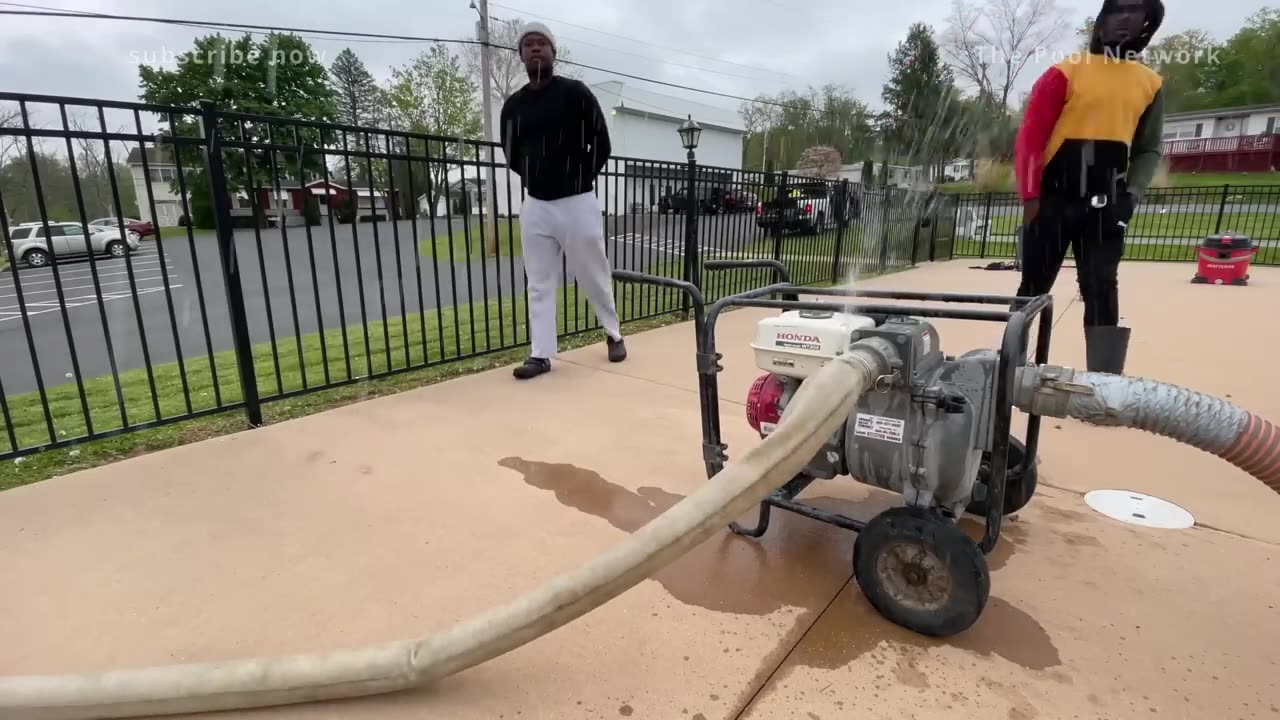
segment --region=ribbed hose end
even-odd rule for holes
[[[1250,412],[1247,421],[1234,441],[1218,455],[1223,459],[1258,479],[1280,495],[1280,430],[1271,422]]]
[[[1068,417],[1098,426],[1134,428],[1169,438],[1219,457],[1254,477],[1280,495],[1280,427],[1226,400],[1171,384],[1148,379],[1093,372],[1078,372],[1068,367],[1045,365],[1016,367],[1012,399],[1014,406],[1026,412],[1047,417]]]

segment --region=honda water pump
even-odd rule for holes
[[[747,421],[763,437],[770,434],[803,381],[858,340],[878,336],[895,347],[901,365],[893,370],[902,383],[886,378],[874,391],[863,395],[854,412],[805,468],[809,477],[827,479],[846,474],[861,482],[901,494],[907,505],[937,509],[954,518],[968,510],[985,515],[981,505],[986,493],[984,465],[992,445],[994,381],[999,355],[994,349],[977,349],[954,358],[943,355],[937,329],[924,318],[891,315],[880,322],[868,315],[834,311],[792,310],[759,321],[752,344],[757,367],[767,372],[753,383],[747,399]],[[1005,512],[1014,511],[1027,492],[1010,492],[1006,497]]]

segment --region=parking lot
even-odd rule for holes
[[[86,259],[83,263],[62,267],[56,275],[51,269],[25,269],[19,276],[21,292],[12,275],[0,277],[0,323],[20,320],[24,311],[30,317],[58,311],[64,306],[69,309],[98,304],[99,299],[105,304],[182,287],[179,274],[168,257],[162,260],[153,245],[142,245],[128,263],[122,258],[99,258],[92,264]]]
[[[77,362],[81,378],[89,378],[184,358],[202,357],[234,347],[217,241],[213,232],[162,227],[160,239],[149,238],[127,259],[62,258],[56,268],[6,270],[0,274],[0,382],[6,395],[37,390],[36,366],[46,387],[74,381]],[[236,230],[235,247],[251,341],[257,343],[370,322],[440,307],[511,298],[524,292],[523,260],[504,249],[498,257],[482,257],[478,238],[472,241],[475,256],[455,254],[451,263],[442,240],[436,257],[419,247],[419,239],[431,239],[431,221],[394,222],[322,226]],[[616,268],[643,270],[684,257],[684,216],[656,215],[606,217],[606,246]],[[763,236],[750,213],[704,218],[699,221],[700,252],[704,257],[734,256]],[[436,220],[436,237],[448,237],[448,224],[461,239],[461,225],[456,221]]]

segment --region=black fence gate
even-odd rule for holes
[[[6,241],[0,272],[0,460],[233,410],[259,425],[262,406],[321,390],[519,348],[530,342],[518,216],[525,188],[506,168],[497,145],[478,140],[223,111],[211,105],[176,107],[0,92],[0,104],[16,108],[15,120],[0,124],[0,233]],[[848,182],[634,158],[612,158],[596,185],[607,251],[615,267],[688,279],[714,299],[768,282],[764,270],[702,271],[705,260],[775,258],[785,262],[797,284],[835,283],[949,256],[955,223],[949,199],[895,189],[864,189]],[[672,291],[618,282],[614,291],[624,323],[680,312],[683,299]],[[590,307],[565,269],[558,295],[559,334],[566,337],[600,328]]]

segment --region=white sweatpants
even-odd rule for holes
[[[550,359],[558,353],[557,322],[557,290],[562,270],[562,256],[571,282],[576,278],[608,336],[617,339],[622,338],[612,290],[611,266],[606,254],[600,207],[595,194],[590,192],[551,201],[527,197],[521,211],[520,226],[529,301],[531,352],[532,356]]]

